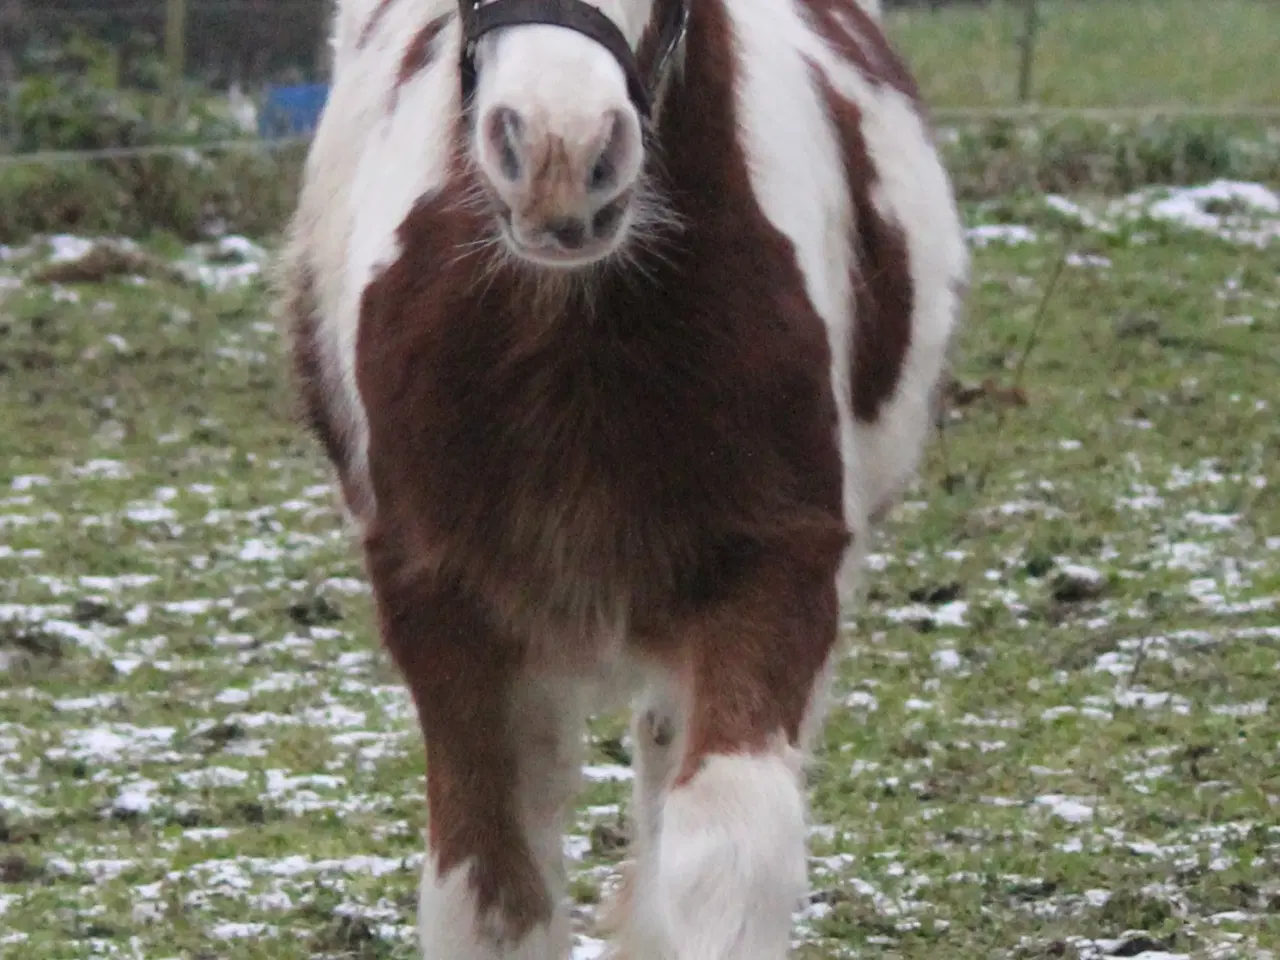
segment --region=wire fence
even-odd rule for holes
[[[235,34],[266,15],[296,19],[303,13],[319,33],[310,44],[290,39],[293,57],[309,62],[311,76],[323,75],[324,28],[332,0],[140,0],[103,7],[74,6],[71,0],[0,0],[0,165],[0,169],[26,165],[49,165],[166,156],[187,156],[230,151],[275,151],[307,142],[309,129],[293,128],[272,136],[242,128],[243,137],[177,135],[185,105],[198,98],[226,104],[227,94],[214,92],[207,78],[196,79],[202,68],[207,74],[210,44]],[[150,93],[158,105],[142,145],[105,142],[83,147],[24,138],[21,99],[24,80],[15,48],[15,22],[36,33],[50,24],[68,32],[84,26],[89,32],[119,36],[131,24],[150,37],[158,77]],[[1044,106],[1033,103],[1037,39],[1043,19],[1039,0],[1011,0],[1023,14],[1014,42],[1017,46],[1016,104],[937,108],[930,111],[935,121],[944,124],[998,120],[1058,121],[1072,119],[1107,122],[1196,117],[1280,121],[1280,106],[1210,106],[1173,103],[1135,106]],[[248,98],[254,117],[261,117],[262,96]],[[206,62],[194,66],[188,59],[192,49]],[[226,24],[210,26],[209,17],[231,18]],[[239,77],[238,66],[222,71]]]
[[[1250,107],[1229,108],[1169,105],[1144,107],[986,107],[938,109],[930,112],[934,122],[941,125],[998,120],[1021,121],[1056,121],[1076,119],[1102,122],[1184,118],[1248,119],[1280,122],[1280,108]],[[272,137],[249,137],[174,144],[160,144],[76,150],[39,150],[20,153],[0,154],[0,169],[28,166],[45,166],[165,157],[183,158],[194,161],[204,155],[215,153],[245,152],[275,153],[307,145],[311,136],[303,134]]]
[[[285,136],[287,137],[230,139],[182,144],[163,144],[129,147],[117,147],[81,150],[44,150],[13,154],[0,154],[0,169],[24,166],[49,166],[61,164],[141,159],[156,157],[175,157],[196,160],[206,154],[220,152],[277,152],[308,144],[311,138],[307,136]]]

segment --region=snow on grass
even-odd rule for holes
[[[1080,237],[1025,375],[1028,406],[1004,410],[988,395],[956,408],[907,500],[869,547],[867,597],[842,620],[848,644],[812,769],[811,900],[797,915],[795,956],[987,959],[1026,947],[1043,955],[1260,957],[1279,946],[1271,916],[1280,855],[1276,678],[1280,673],[1280,513],[1266,451],[1274,438],[1271,314],[1280,299],[1276,245],[1225,248],[1207,234],[1265,228],[1274,213],[1261,193],[1218,187],[1090,207],[1048,198],[1060,215],[1130,225],[1147,232],[1157,213],[1176,229],[1133,246],[1091,230]],[[155,281],[77,286],[78,303],[26,285],[12,300],[7,352],[49,351],[68,376],[42,407],[26,399],[47,388],[38,371],[14,366],[0,522],[0,950],[46,956],[342,957],[410,960],[424,818],[422,749],[413,705],[376,639],[368,584],[340,522],[321,457],[287,419],[287,379],[264,373],[279,344],[253,277],[261,252],[233,240],[186,253],[208,293]],[[1014,366],[1048,270],[1043,219],[972,230],[978,277],[957,373],[975,384]],[[624,718],[599,717],[591,727],[582,796],[565,835],[579,959],[600,955],[597,906],[615,882],[633,776]],[[1156,318],[1133,334],[1115,324],[1131,316]],[[87,353],[109,333],[129,348]],[[1248,313],[1254,325],[1216,321]],[[60,239],[61,257],[84,248]]]
[[[1280,238],[1280,194],[1261,184],[1217,179],[1207,184],[1185,187],[1148,187],[1102,205],[1100,210],[1090,208],[1064,197],[1050,195],[1045,200],[1050,209],[1093,230],[1114,234],[1121,225],[1153,221],[1178,229],[1207,234],[1232,244],[1264,248]]]
[[[1038,238],[1035,232],[1026,226],[1011,224],[989,224],[969,227],[965,232],[970,244],[978,248],[983,248],[992,244],[1016,245],[1035,242]]]

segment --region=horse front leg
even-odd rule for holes
[[[370,564],[384,641],[410,688],[417,707],[427,754],[428,847],[421,883],[418,923],[423,960],[564,960],[570,953],[571,933],[564,903],[566,884],[562,841],[566,815],[578,783],[583,716],[574,689],[525,669],[519,641],[496,630],[471,599],[426,577],[409,577],[374,562]]]
[[[653,685],[635,726],[640,758],[633,811],[637,838],[636,857],[622,894],[618,956],[631,960],[781,960],[788,954],[792,917],[807,890],[804,754],[821,723],[822,702],[830,676],[838,626],[837,553],[830,551],[817,557],[767,556],[736,588],[684,623],[663,643],[667,669]]]

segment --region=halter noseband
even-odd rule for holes
[[[686,32],[689,0],[677,0],[665,5],[670,12],[660,28],[658,48],[647,78],[643,77],[635,56],[620,29],[594,5],[580,0],[460,0],[463,35],[461,62],[462,97],[464,105],[470,103],[476,86],[475,51],[480,38],[492,30],[504,27],[537,24],[552,25],[574,30],[602,46],[614,57],[626,76],[629,98],[645,120],[650,117],[653,100],[670,58]]]

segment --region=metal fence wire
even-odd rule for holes
[[[325,102],[326,25],[334,0],[0,0],[0,168],[235,151],[272,151],[306,141]],[[157,104],[152,129],[143,144],[96,144],[88,148],[71,148],[66,144],[31,143],[23,128],[23,63],[41,58],[30,56],[32,45],[72,46],[74,37],[92,37],[115,57],[126,46],[148,49],[154,73],[149,94]],[[999,120],[1055,121],[1073,119],[1112,122],[1191,117],[1280,121],[1280,106],[1207,106],[1172,104],[1126,107],[1049,107],[1033,104],[1036,44],[1042,18],[1039,0],[1006,0],[1020,6],[1020,26],[1017,31],[1016,103],[1011,105],[940,108],[930,112],[942,124]],[[264,53],[236,49],[237,45],[259,47],[264,36],[272,57],[296,64],[292,80],[264,84],[252,107],[257,122],[238,137],[179,135],[185,104],[217,87],[208,76],[234,79],[235,96],[240,94],[239,80],[262,72],[262,64],[245,63]],[[884,0],[886,9],[983,5],[987,0]],[[113,64],[118,78],[122,68],[118,61]],[[271,27],[274,21],[291,29]]]

